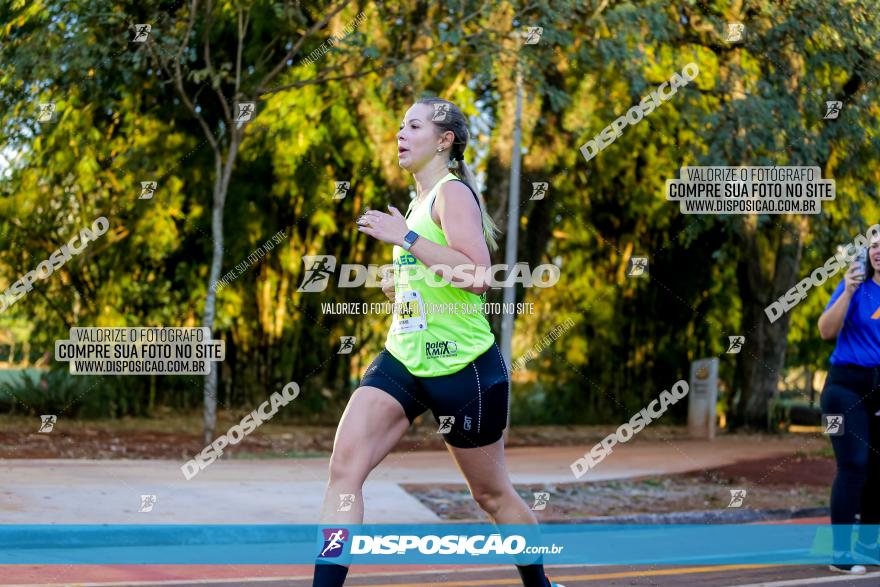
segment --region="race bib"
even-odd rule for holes
[[[390,332],[392,334],[404,333],[418,331],[422,331],[427,328],[425,316],[425,309],[423,300],[419,292],[412,290],[408,290],[399,293],[396,299],[396,306]]]

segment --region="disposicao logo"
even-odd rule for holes
[[[344,549],[344,545],[349,536],[348,530],[343,528],[337,528],[333,529],[322,529],[324,536],[324,544],[321,552],[319,558],[334,558],[340,556]]]

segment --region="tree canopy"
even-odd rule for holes
[[[396,133],[406,108],[421,96],[436,95],[456,102],[470,118],[473,138],[465,157],[476,166],[489,209],[502,228],[510,212],[519,215],[519,261],[558,264],[562,279],[552,289],[518,288],[516,300],[535,303],[536,314],[516,317],[513,360],[529,350],[556,325],[572,320],[575,325],[514,375],[515,422],[616,422],[686,374],[691,360],[719,355],[734,424],[760,426],[780,377],[793,368],[822,369],[834,345],[819,339],[816,322],[840,276],[829,281],[778,323],[768,324],[762,309],[878,218],[878,52],[880,16],[869,3],[812,0],[584,2],[141,2],[14,0],[1,6],[0,133],[0,292],[102,215],[110,221],[107,233],[0,314],[0,327],[47,351],[74,326],[199,326],[207,322],[228,345],[215,396],[224,408],[247,409],[291,379],[303,387],[299,417],[333,422],[368,364],[382,346],[390,317],[326,315],[321,302],[383,302],[379,288],[330,288],[322,295],[299,293],[305,255],[330,254],[346,263],[390,263],[390,248],[352,229],[363,207],[405,209],[413,181],[396,163]],[[664,185],[686,165],[815,165],[836,182],[836,198],[817,215],[685,215],[664,197]],[[77,384],[100,400],[86,414],[109,416],[149,413],[156,404],[193,409],[203,400],[199,377],[91,378]],[[699,65],[699,76],[588,162],[579,148],[690,61]],[[507,210],[518,67],[524,78],[521,208]],[[213,296],[210,286],[281,229],[288,238]],[[626,274],[632,256],[648,256],[649,277],[637,280]],[[255,102],[254,120],[236,125],[236,105]],[[354,354],[335,354],[342,335],[358,337]],[[729,335],[747,336],[740,355],[725,354]],[[745,24],[741,42],[725,40],[728,23]],[[532,181],[549,183],[546,198],[530,200]],[[829,99],[843,103],[838,119],[823,118]],[[55,103],[51,122],[38,122],[41,104]],[[525,45],[522,32],[541,26],[539,42]],[[338,180],[351,183],[344,199],[333,199]],[[21,403],[0,394],[1,407],[21,410]],[[157,182],[152,198],[142,198],[142,182]],[[145,42],[134,41],[143,23],[152,26]]]

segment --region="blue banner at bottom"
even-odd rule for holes
[[[832,534],[838,535],[838,545],[859,537],[867,544],[877,541],[878,526],[838,526],[807,524],[618,525],[569,524],[511,525],[469,524],[376,524],[362,525],[0,525],[0,564],[312,564],[319,562],[346,564],[525,564],[539,560],[545,564],[823,564],[832,562]]]

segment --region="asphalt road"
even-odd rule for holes
[[[568,587],[590,586],[713,587],[781,587],[807,585],[854,585],[860,587],[880,585],[880,568],[870,567],[867,576],[850,576],[834,573],[823,566],[756,565],[727,565],[722,566],[571,566],[546,568],[550,577]],[[286,576],[280,569],[249,570],[243,567],[231,567],[227,569],[210,568],[201,573],[197,567],[169,569],[127,567],[124,573],[128,578],[122,581],[119,575],[111,579],[108,571],[121,569],[105,568],[103,573],[81,567],[45,568],[37,574],[38,570],[31,568],[29,572],[12,574],[27,582],[15,582],[15,586],[114,587],[126,586],[155,587],[224,587],[302,587],[311,585],[311,570],[300,566],[296,568],[288,567]],[[420,567],[398,566],[352,568],[346,583],[347,587],[367,586],[378,587],[499,587],[503,586],[518,587],[521,583],[515,569],[511,567]],[[88,576],[103,575],[106,579],[90,583]],[[199,574],[216,576],[208,579],[194,578]],[[191,577],[179,580],[170,579],[174,575]],[[4,586],[10,577],[4,573]]]

